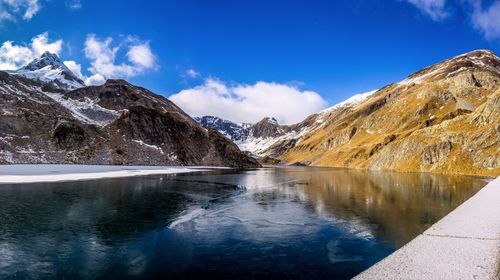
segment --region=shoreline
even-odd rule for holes
[[[333,166],[305,165],[307,166],[285,165],[281,165],[263,165],[264,168],[271,168],[273,167],[277,168],[284,167],[295,167],[299,168],[301,167],[324,168],[330,168],[344,170],[351,170],[369,172],[381,172],[385,173],[406,174],[421,174],[421,173],[433,175],[454,176],[464,176],[477,178],[485,180],[486,182],[490,182],[496,179],[498,175],[484,175],[469,173],[448,173],[444,172],[424,171],[400,170],[392,170],[376,169],[356,168]]]
[[[211,170],[216,169],[227,169],[224,167],[191,166],[128,166],[106,165],[77,165],[55,164],[17,164],[13,165],[0,165],[0,185],[7,184],[42,183],[90,180],[113,178],[119,178],[152,175],[158,175],[177,174]]]
[[[393,253],[353,278],[358,280],[369,279],[498,279],[500,266],[500,176],[490,182],[477,193],[459,206],[424,232]]]

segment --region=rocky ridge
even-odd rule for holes
[[[279,125],[275,118],[270,117],[266,117],[254,124],[248,123],[243,123],[239,124],[213,116],[205,116],[201,117],[195,117],[195,120],[199,122],[202,125],[208,128],[216,129],[229,139],[236,143],[242,150],[247,152],[256,158],[261,157],[263,152],[278,141],[295,137],[297,131],[290,126],[283,125]]]
[[[322,118],[321,124],[296,140],[296,144],[286,150],[277,145],[266,150],[265,154],[272,155],[286,163],[302,163],[308,165],[345,167],[378,170],[410,171],[419,172],[424,171],[496,176],[500,174],[500,60],[494,53],[484,50],[477,50],[433,65],[416,72],[403,81],[389,85],[373,93],[360,102],[346,108],[335,108]]]
[[[158,165],[206,165],[240,167],[258,167],[258,163],[239,150],[237,146],[215,130],[204,128],[169,100],[146,89],[132,85],[123,80],[109,80],[101,86],[80,87],[74,90],[67,91],[67,85],[54,80],[45,80],[28,75],[0,71],[0,163],[68,163],[91,164]],[[45,54],[41,58],[22,68],[26,71],[35,71],[56,65],[53,55]],[[50,59],[50,65],[43,66]]]

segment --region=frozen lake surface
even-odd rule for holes
[[[267,168],[243,171],[225,170],[84,181],[50,183],[0,184],[0,279],[39,279],[54,278],[77,279],[134,279],[138,278],[183,279],[277,279],[349,279],[390,254],[424,231],[483,187],[487,183],[480,178],[409,173],[372,172],[325,168],[290,167],[286,168]]]
[[[88,180],[106,178],[112,178],[129,177],[159,174],[174,174],[192,172],[206,170],[210,168],[200,167],[164,166],[132,166],[110,165],[72,165],[50,164],[16,164],[14,165],[0,165],[0,184],[11,183],[26,183],[49,182],[71,181]],[[210,169],[216,169],[213,166]]]

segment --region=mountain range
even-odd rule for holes
[[[477,175],[500,175],[500,59],[489,50],[476,50],[427,67],[412,74],[402,81],[388,85],[378,90],[354,96],[332,107],[307,117],[303,121],[293,125],[280,125],[270,117],[255,124],[236,124],[208,116],[196,119],[203,125],[217,129],[237,143],[241,149],[249,152],[264,163],[276,163],[396,171],[454,173]]]
[[[294,125],[280,125],[276,119],[272,117],[265,117],[255,124],[249,123],[237,123],[214,116],[195,117],[194,119],[204,126],[215,129],[237,144],[243,150],[249,152],[252,156],[257,158],[275,156],[278,151],[274,151],[269,147],[276,146],[281,150],[293,145],[303,136],[319,127],[328,114],[337,109],[346,108],[351,107],[367,98],[376,91],[372,91],[365,93],[357,94],[344,101],[310,116],[303,121]]]
[[[227,166],[243,168],[261,166],[258,162],[239,150],[237,146],[217,131],[205,128],[200,125],[171,101],[144,88],[135,86],[123,80],[108,80],[105,84],[98,86],[85,86],[84,82],[67,68],[57,55],[46,52],[39,58],[15,71],[0,71],[0,163],[55,163],[153,165],[206,165]]]
[[[87,86],[55,54],[47,53],[18,70],[0,72],[0,163],[62,163],[107,164],[192,165],[212,165],[242,167],[259,167],[260,163],[306,165],[394,171],[455,173],[477,175],[498,175],[500,171],[500,59],[491,51],[477,50],[444,61],[415,72],[402,81],[388,85],[378,90],[356,95],[343,102],[307,117],[301,122],[291,125],[281,125],[271,116],[253,124],[239,124],[213,116],[192,118],[168,99],[122,80],[109,80],[101,86]]]

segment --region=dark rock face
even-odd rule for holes
[[[238,144],[240,148],[253,157],[258,158],[260,163],[270,164],[273,162],[282,162],[279,160],[274,161],[268,159],[275,159],[296,145],[299,140],[296,136],[313,129],[321,125],[322,114],[318,113],[310,116],[301,122],[293,125],[280,125],[275,118],[269,117],[265,117],[255,124],[247,123],[239,124],[213,116],[196,117],[196,120],[205,127],[216,129],[225,136]],[[356,128],[353,128],[348,136],[351,137],[356,133]]]
[[[205,127],[215,129],[224,134],[225,136],[233,141],[245,141],[249,134],[249,127],[242,124],[239,124],[226,120],[213,116],[204,116],[202,117],[195,117],[194,119],[198,122]]]
[[[53,138],[57,146],[63,149],[72,149],[76,148],[82,144],[88,137],[85,131],[81,126],[76,123],[74,123],[63,121],[56,126],[53,132],[52,138]]]
[[[217,130],[233,141],[245,141],[252,138],[275,138],[283,135],[291,130],[290,126],[283,125],[279,125],[275,118],[266,117],[254,124],[244,123],[246,124],[239,124],[213,116],[202,116],[194,119],[207,128],[212,128]]]
[[[431,146],[425,147],[422,157],[422,161],[427,164],[432,164],[441,162],[447,159],[448,156],[451,150],[452,146],[451,142],[446,141],[448,142],[440,142],[436,144]]]
[[[216,131],[204,128],[170,101],[143,88],[134,86],[122,80],[110,80],[101,86],[84,87],[70,92],[51,91],[44,83],[0,72],[0,162],[9,163],[55,163],[153,165],[212,165],[244,168],[261,166],[257,162],[239,150],[237,146]]]
[[[270,147],[272,148],[272,152],[269,155],[269,157],[273,158],[277,158],[278,157],[282,154],[288,150],[296,146],[298,140],[296,139],[283,139],[285,140],[279,142],[274,146]]]
[[[205,127],[214,129],[220,132],[225,136],[238,144],[241,149],[251,156],[258,159],[260,163],[268,165],[277,163],[282,161],[274,159],[293,147],[299,142],[294,136],[310,128],[310,127],[319,124],[316,121],[317,114],[305,119],[302,123],[291,125],[280,125],[275,118],[265,117],[255,124],[245,123],[239,124],[213,116],[207,116],[194,118]]]
[[[277,119],[266,117],[252,126],[252,136],[256,138],[261,138],[276,137],[280,136],[284,134],[286,130],[289,130],[287,126],[279,126],[276,120]]]

